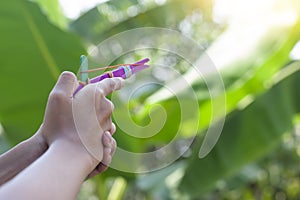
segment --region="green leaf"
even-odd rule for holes
[[[9,1],[0,1],[0,14],[1,12],[0,25],[1,34],[0,43],[1,43],[0,50],[1,57],[0,80],[1,100],[0,109],[0,121],[4,128],[8,138],[13,144],[15,144],[27,138],[37,130],[42,121],[45,107],[48,95],[57,79],[61,71],[67,70],[76,71],[79,65],[79,56],[85,53],[79,39],[72,34],[62,31],[50,23],[36,4],[27,1],[19,0],[13,0]]]
[[[299,112],[299,93],[298,89],[299,85],[298,81],[300,76],[300,71],[289,76],[284,80],[259,97],[251,104],[243,110],[233,112],[227,119],[219,141],[210,154],[203,159],[198,159],[198,152],[195,151],[190,161],[180,186],[181,191],[192,196],[197,196],[206,192],[213,188],[218,180],[231,176],[238,172],[243,166],[260,158],[268,153],[277,146],[281,139],[282,134],[290,130],[293,126],[293,119],[295,114]],[[300,69],[300,62],[291,66]],[[199,141],[194,149],[199,149],[201,142]]]

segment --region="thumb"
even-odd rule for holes
[[[57,91],[62,92],[69,96],[72,96],[77,84],[77,79],[75,75],[71,72],[66,71],[62,73],[61,74],[53,90]]]

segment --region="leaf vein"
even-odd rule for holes
[[[27,10],[28,9],[24,8],[24,13],[25,19],[29,27],[30,31],[31,31],[39,49],[40,49],[42,56],[47,64],[48,67],[52,75],[55,80],[57,79],[60,73],[60,72],[49,50],[36,24],[35,24],[31,15]]]

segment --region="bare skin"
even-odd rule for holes
[[[78,84],[75,75],[69,72],[65,72],[60,77],[49,97],[45,115],[43,123],[37,133],[29,139],[21,143],[0,157],[0,184],[4,184],[0,189],[0,199],[75,199],[81,185],[86,177],[91,177],[104,171],[110,163],[116,147],[116,143],[112,136],[116,129],[111,119],[111,114],[113,111],[113,105],[105,96],[121,88],[124,84],[124,80],[117,78],[107,79],[102,81],[98,84],[92,84],[85,87],[73,98],[74,91]],[[85,127],[86,123],[82,123],[81,129],[78,133],[78,123],[75,123],[74,116],[79,124],[85,121],[94,122]],[[85,110],[95,110],[96,117],[89,112],[85,112]],[[82,142],[81,138],[87,138],[87,142]],[[83,107],[87,109],[80,109]]]

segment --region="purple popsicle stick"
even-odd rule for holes
[[[124,79],[126,79],[137,72],[149,67],[149,65],[144,65],[150,60],[149,58],[145,58],[135,63],[131,66],[132,65],[126,66],[122,66],[115,70],[111,71],[111,72],[113,75],[113,77],[120,77]],[[103,79],[110,78],[110,75],[107,73],[105,73],[101,75],[91,79],[90,82],[91,83],[96,83],[102,81]],[[82,84],[81,83],[75,91],[73,96],[82,89],[85,85]],[[137,67],[136,64],[139,64]],[[125,71],[128,70],[127,72]]]

